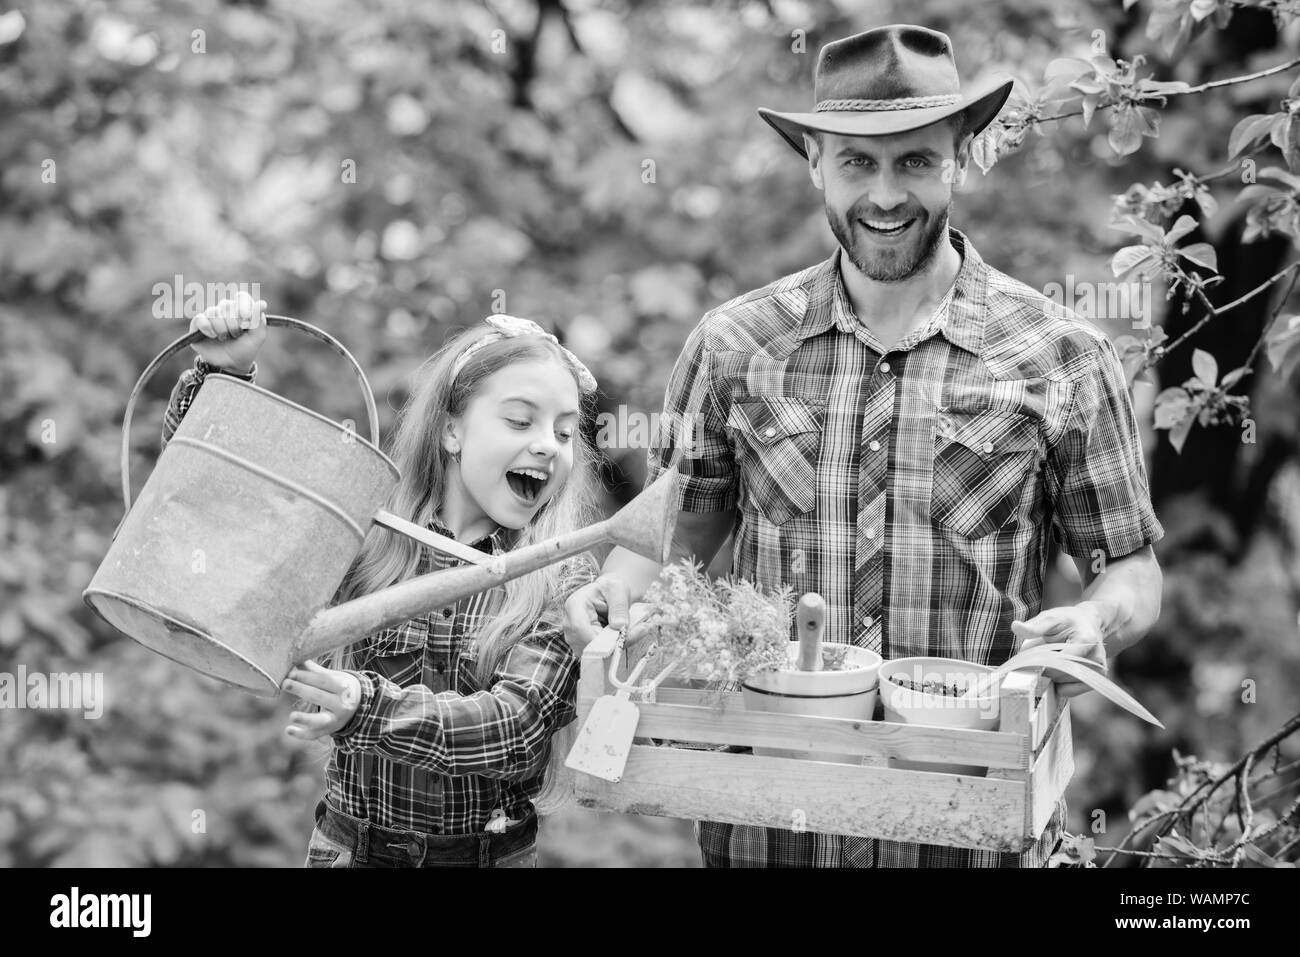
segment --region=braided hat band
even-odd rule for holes
[[[454,363],[452,374],[454,379],[474,354],[487,345],[507,339],[529,336],[540,337],[553,343],[563,355],[577,378],[580,389],[584,392],[594,392],[597,388],[597,381],[588,368],[569,350],[559,343],[557,338],[529,319],[502,314],[493,314],[483,320],[497,330],[480,338],[466,348]]]

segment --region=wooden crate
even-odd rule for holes
[[[579,772],[575,777],[578,803],[599,810],[714,821],[1003,851],[1023,852],[1041,835],[1074,771],[1068,702],[1058,698],[1049,679],[1012,673],[1001,685],[999,730],[983,731],[745,711],[740,692],[708,692],[666,683],[658,688],[653,703],[641,703],[637,735],[620,782],[611,783]],[[615,634],[607,630],[583,652],[577,718],[584,722],[595,699],[608,692],[608,660],[615,648]],[[650,739],[744,748],[763,747],[862,755],[862,764],[822,762],[651,743]],[[986,777],[888,767],[888,758],[959,763],[988,768]]]

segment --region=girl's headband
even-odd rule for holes
[[[475,352],[487,345],[505,339],[527,336],[536,336],[546,339],[555,344],[569,363],[576,375],[580,388],[585,392],[596,391],[597,381],[585,365],[570,351],[559,343],[558,339],[531,320],[502,314],[494,314],[484,318],[496,331],[480,338],[467,347],[454,364],[452,374],[454,379]]]

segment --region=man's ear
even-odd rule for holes
[[[957,188],[964,186],[971,155],[971,145],[974,138],[972,134],[966,133],[957,149],[954,164],[953,186]]]
[[[818,190],[824,190],[824,179],[820,168],[821,154],[819,143],[810,133],[803,132],[803,139],[808,158],[810,179]]]

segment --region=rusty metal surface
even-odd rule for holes
[[[85,593],[87,603],[115,627],[159,653],[212,676],[258,694],[274,695],[290,666],[290,648],[313,614],[329,601],[357,552],[376,510],[387,500],[399,474],[387,456],[343,426],[254,385],[219,374],[207,378],[118,532],[117,537]]]

